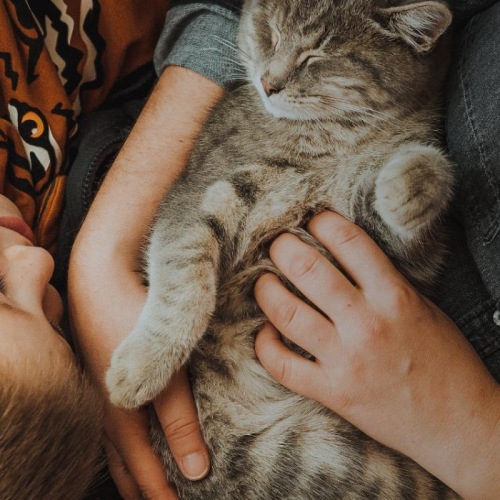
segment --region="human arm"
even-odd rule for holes
[[[313,398],[341,415],[373,438],[409,456],[466,498],[497,499],[500,493],[500,468],[497,463],[500,452],[500,388],[455,325],[429,301],[416,292],[395,269],[385,255],[363,231],[336,214],[324,213],[312,220],[307,229],[327,247],[354,282],[355,286],[321,255],[291,235],[281,235],[271,247],[271,258],[278,267],[326,316],[323,316],[295,297],[272,275],[266,275],[258,281],[255,292],[258,303],[275,327],[269,325],[256,337],[256,352],[265,368],[285,386],[305,396]],[[281,342],[277,330],[314,355],[316,360],[311,362],[293,353]]]
[[[132,329],[141,310],[146,294],[139,275],[141,245],[162,196],[184,167],[195,139],[210,109],[223,94],[223,90],[213,82],[187,69],[171,66],[164,71],[133,130],[99,190],[74,245],[69,272],[69,292],[71,317],[86,364],[104,390],[103,381],[112,351]],[[120,471],[119,461],[110,462],[112,473],[120,488],[131,492],[140,484],[142,493],[151,496],[169,491],[159,461],[150,446],[145,412],[125,412],[107,404],[106,433],[133,476],[133,481],[117,478]],[[208,454],[203,443],[185,374],[180,378],[182,391],[164,394],[154,403],[173,452],[182,470],[183,458],[198,450],[208,461]],[[198,472],[203,473],[203,465]]]
[[[101,385],[112,352],[118,343],[132,330],[147,294],[137,274],[139,267],[138,256],[152,217],[163,194],[186,163],[190,150],[210,107],[220,98],[223,89],[233,86],[237,72],[233,44],[236,37],[238,0],[220,3],[216,0],[195,2],[173,0],[169,5],[163,33],[158,43],[154,63],[160,80],[138,123],[103,184],[75,246],[70,271],[70,289],[73,314],[85,355]],[[158,491],[174,494],[165,481],[163,470],[151,449],[147,411],[125,412],[107,404],[106,424],[108,465],[121,492],[133,497],[138,491],[137,482],[146,496],[155,496]],[[178,375],[165,392],[153,403],[165,431],[168,443],[183,473],[193,479],[207,472],[208,455],[202,441],[187,377],[184,373]],[[199,450],[203,459],[189,475],[182,457]],[[130,473],[123,469],[123,461]]]

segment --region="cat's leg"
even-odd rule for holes
[[[374,208],[393,233],[404,239],[413,239],[429,228],[444,211],[448,205],[452,196],[453,184],[453,174],[450,162],[440,150],[432,146],[415,143],[410,143],[399,148],[388,160],[382,168],[375,181],[374,192]]]
[[[207,327],[215,308],[219,265],[235,235],[240,221],[246,212],[246,206],[229,181],[218,181],[211,186],[204,195],[201,207],[197,206],[194,215],[187,215],[184,228],[174,227],[164,212],[154,227],[148,254],[149,290],[147,300],[135,328],[114,352],[106,379],[111,401],[117,406],[133,408],[152,400],[167,384],[173,373],[185,363]]]

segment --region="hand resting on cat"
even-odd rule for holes
[[[326,212],[313,219],[307,227],[311,234],[326,246],[354,282],[349,281],[319,253],[291,235],[282,235],[271,245],[271,259],[290,281],[323,312],[324,316],[289,292],[274,275],[265,275],[258,280],[255,289],[256,299],[268,318],[282,334],[314,355],[315,361],[307,360],[288,349],[281,341],[277,330],[270,323],[257,335],[256,351],[264,367],[281,383],[292,390],[316,400],[338,413],[377,440],[411,457],[466,498],[497,499],[500,492],[500,471],[497,466],[500,453],[500,388],[454,323],[425,298],[416,292],[369,237],[360,229],[338,215]]]

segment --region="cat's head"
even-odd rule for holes
[[[452,16],[448,7],[441,1],[349,0],[245,0],[240,27],[240,50],[249,78],[258,90],[268,112],[276,117],[297,120],[314,120],[335,117],[342,119],[354,119],[376,113],[381,116],[386,108],[397,106],[413,107],[436,88],[436,79],[441,80],[433,52],[440,38],[450,25]]]

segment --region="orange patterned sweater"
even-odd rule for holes
[[[13,200],[20,209],[25,219],[34,229],[38,243],[54,253],[60,216],[62,210],[66,174],[65,151],[68,140],[76,133],[78,117],[99,107],[117,82],[152,60],[155,45],[163,26],[168,1],[162,0],[0,0],[0,185],[3,193]]]

